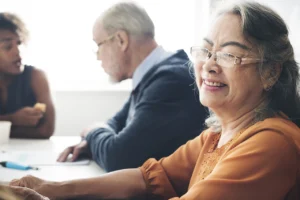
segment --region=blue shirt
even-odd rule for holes
[[[133,85],[133,90],[136,89],[136,88],[144,76],[152,67],[161,62],[171,56],[176,53],[174,53],[165,51],[161,46],[157,46],[140,64],[136,69],[133,75],[132,81]]]

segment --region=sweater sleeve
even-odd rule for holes
[[[171,155],[158,161],[152,158],[146,161],[140,168],[147,186],[147,192],[149,196],[162,197],[166,199],[184,194],[187,190],[198,156],[204,142],[205,138],[205,132],[201,134],[201,135],[194,139],[189,141],[184,145],[183,145]]]
[[[125,127],[126,121],[128,115],[130,104],[130,97],[129,99],[125,104],[121,110],[115,114],[115,116],[108,120],[107,123],[108,126],[113,129],[114,133],[118,133],[120,131]]]
[[[169,72],[158,77],[148,87],[143,90],[144,93],[135,107],[135,114],[130,122],[120,129],[118,123],[111,121],[109,123],[113,130],[101,128],[93,131],[87,135],[87,141],[94,160],[103,168],[107,171],[112,171],[120,169],[131,168],[140,166],[146,160],[154,155],[158,157],[162,157],[170,154],[176,150],[180,145],[185,143],[189,139],[200,133],[201,123],[198,118],[205,113],[198,113],[200,106],[194,98],[192,89],[187,81],[178,80],[178,75],[174,73]],[[124,124],[124,120],[119,124]],[[115,130],[121,130],[118,132]]]
[[[248,139],[231,150],[220,160],[210,175],[203,180],[199,181],[191,187],[187,193],[180,197],[175,197],[171,200],[241,200],[239,199],[248,200],[267,200],[284,199],[286,195],[295,183],[298,167],[297,154],[293,145],[289,142],[285,136],[277,132],[271,131],[263,131]]]

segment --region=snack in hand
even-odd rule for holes
[[[42,103],[37,103],[34,105],[34,109],[35,108],[45,113],[46,111],[46,104]]]

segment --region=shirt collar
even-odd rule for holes
[[[161,46],[157,46],[139,65],[136,69],[133,75],[132,81],[133,85],[133,91],[137,87],[146,73],[154,66],[172,55],[172,53],[170,52],[165,51]]]

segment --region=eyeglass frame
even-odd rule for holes
[[[97,50],[96,52],[98,55],[99,51],[99,50],[101,46],[102,45],[111,40],[115,37],[115,34],[113,34],[109,36],[100,42],[98,43],[97,44],[98,49]]]
[[[190,49],[190,53],[194,58],[193,53],[196,49],[201,50],[207,50],[206,60],[207,60],[211,58],[214,54],[214,59],[217,64],[219,64],[218,61],[216,54],[221,53],[224,55],[224,54],[232,56],[234,58],[233,67],[236,65],[241,65],[252,64],[257,63],[261,61],[266,62],[266,60],[258,59],[260,58],[243,57],[236,56],[232,54],[231,53],[218,51],[214,52],[210,51],[206,48],[204,48],[200,46],[192,46]],[[232,67],[228,67],[226,68],[230,68]],[[201,60],[204,61],[206,61],[205,60]],[[239,62],[236,61],[240,60],[239,61]]]

